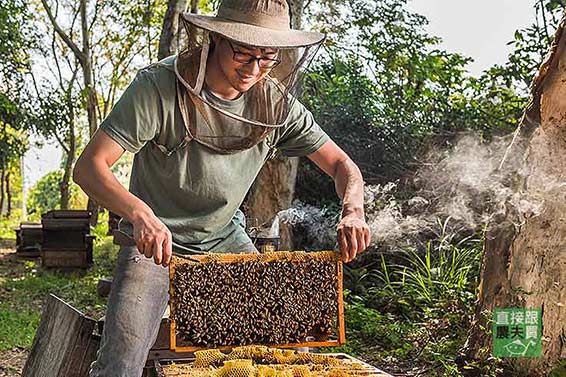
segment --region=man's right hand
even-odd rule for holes
[[[133,229],[133,234],[138,250],[148,258],[153,258],[157,265],[168,266],[171,259],[172,251],[172,235],[168,228],[152,213],[148,213],[140,216],[134,221],[132,221]]]
[[[110,169],[125,151],[123,147],[99,128],[89,142],[76,163],[73,174],[73,180],[97,203],[131,222],[134,228],[134,239],[140,252],[149,258],[153,257],[156,264],[166,266],[170,263],[172,252],[172,239],[170,231],[155,215],[151,209],[141,200],[124,188],[116,178]]]

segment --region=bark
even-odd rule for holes
[[[267,162],[260,172],[249,193],[244,207],[246,212],[246,216],[252,225],[264,224],[270,221],[278,212],[291,206],[294,197],[296,178],[298,166],[298,158],[277,158]],[[302,16],[304,0],[288,0],[291,19],[291,27],[298,29],[301,27]],[[281,224],[280,233],[281,240],[280,248],[284,250],[290,250],[294,249],[291,228]],[[291,60],[296,61],[297,57],[295,52],[291,50],[284,50],[284,53],[294,54],[295,55],[284,56],[283,60]],[[289,73],[280,70],[279,75],[285,76]]]
[[[556,35],[555,41],[548,59],[541,68],[533,86],[532,101],[503,164],[503,168],[514,158],[522,160],[521,169],[513,177],[525,202],[519,208],[512,200],[506,204],[505,209],[495,216],[487,231],[478,302],[475,314],[475,318],[465,350],[468,356],[479,359],[490,357],[486,350],[491,350],[492,337],[484,328],[490,328],[490,319],[493,308],[505,308],[520,307],[541,309],[543,326],[542,343],[543,353],[541,358],[528,358],[506,359],[516,376],[545,376],[562,360],[566,358],[566,248],[566,191],[563,186],[566,179],[566,85],[566,53],[564,49],[566,42],[563,20]],[[525,204],[542,204],[541,210],[525,210]]]
[[[0,217],[2,217],[4,213],[5,192],[5,175],[6,173],[5,168],[2,168],[0,175]]]
[[[7,208],[6,217],[10,217],[11,216],[12,208],[12,197],[11,190],[10,177],[11,175],[9,171],[5,176],[6,197],[7,201]]]
[[[158,50],[158,59],[161,60],[168,56],[175,54],[178,48],[178,37],[179,17],[186,10],[188,2],[187,0],[169,0],[163,23]],[[198,5],[198,0],[191,0],[191,13],[197,13]]]
[[[66,159],[64,167],[64,172],[60,186],[60,209],[69,209],[70,192],[69,188],[71,179],[72,171],[75,160],[76,148],[74,115],[73,106],[70,95],[66,98],[68,98],[68,107],[70,112],[69,137],[69,147],[68,147]]]
[[[266,224],[273,219],[277,212],[290,207],[294,196],[296,177],[298,165],[298,158],[285,158],[281,157],[267,162],[254,182],[244,206],[244,210],[249,223],[254,226]],[[283,250],[293,250],[292,235],[290,227],[281,224],[280,233],[281,240],[280,247]]]

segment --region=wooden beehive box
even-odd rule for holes
[[[311,252],[278,252],[263,254],[209,254],[205,256],[197,256],[190,260],[174,257],[170,266],[170,290],[171,304],[170,349],[176,352],[190,352],[210,348],[228,349],[234,346],[250,344],[261,344],[282,348],[325,346],[337,346],[345,343],[345,333],[342,276],[342,262],[335,251]],[[184,325],[179,323],[178,318],[190,318]],[[323,271],[328,275],[325,280],[320,277]],[[281,341],[281,339],[295,339],[295,341]],[[216,280],[215,273],[221,274]]]
[[[42,227],[41,223],[23,222],[18,229],[15,230],[16,234],[16,255],[21,258],[35,258],[40,256],[40,253],[42,241]]]
[[[42,265],[46,267],[77,268],[87,268],[93,264],[93,242],[94,236],[90,234],[90,211],[68,210],[53,210],[42,215],[43,239],[41,251]]]

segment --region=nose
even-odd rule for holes
[[[249,75],[257,75],[260,73],[259,64],[259,60],[256,59],[249,63],[244,66],[244,72]]]

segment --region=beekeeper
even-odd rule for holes
[[[104,330],[97,359],[91,367],[90,376],[140,376],[150,348],[155,340],[168,299],[168,266],[172,253],[172,242],[194,251],[219,252],[254,252],[255,248],[245,231],[245,218],[239,207],[263,164],[277,152],[287,156],[306,156],[334,179],[337,193],[342,201],[342,216],[337,228],[338,243],[345,262],[351,261],[369,245],[370,235],[363,211],[363,179],[357,166],[319,127],[308,110],[297,100],[298,78],[301,71],[310,61],[324,39],[324,34],[290,29],[289,9],[285,0],[223,0],[215,17],[185,14],[180,18],[188,37],[184,51],[141,70],[108,115],[79,158],[74,171],[74,180],[97,203],[123,217],[125,231],[130,232],[137,246],[122,246],[119,253],[113,285],[109,299]],[[126,150],[134,154],[129,191],[120,184],[110,169]]]

